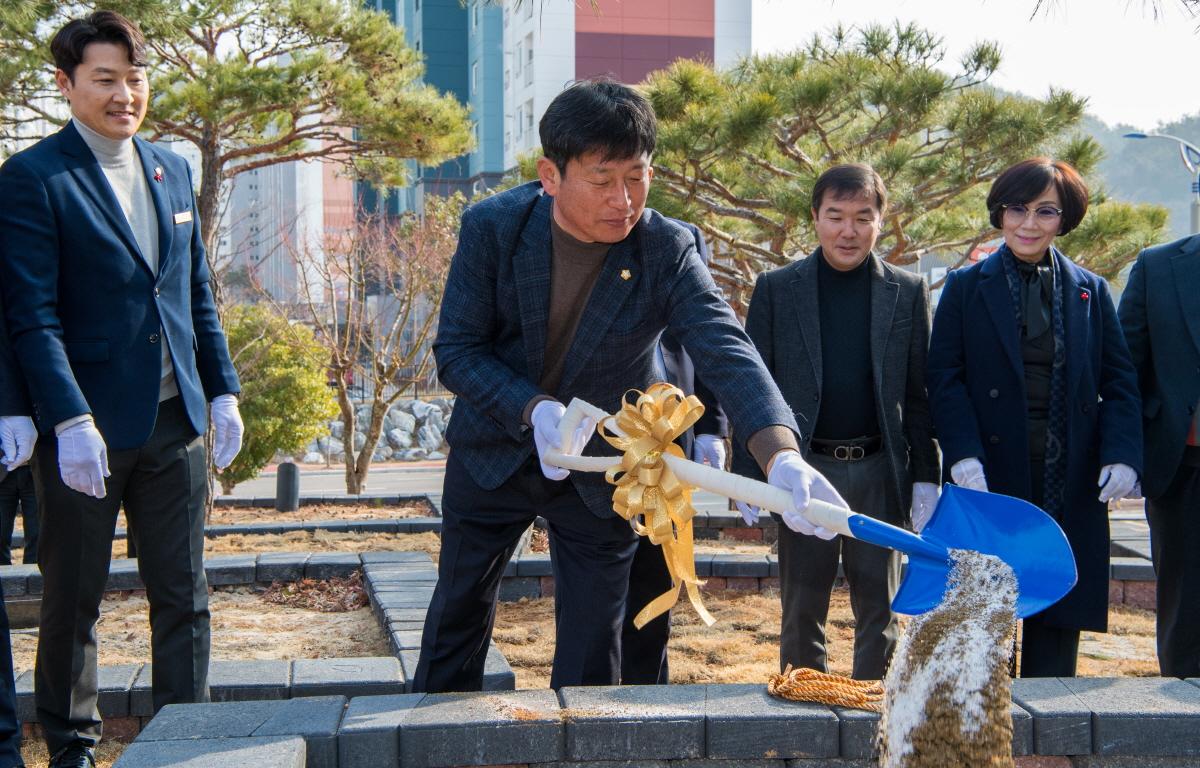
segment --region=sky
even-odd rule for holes
[[[1037,0],[753,0],[752,43],[755,54],[788,51],[840,23],[859,26],[871,23],[914,22],[942,36],[947,52],[944,68],[954,72],[961,54],[977,42],[987,40],[1001,44],[1001,66],[989,81],[1001,88],[1043,98],[1052,86],[1069,90],[1088,99],[1088,111],[1112,126],[1121,123],[1147,130],[1200,110],[1200,17],[1190,17],[1179,0],[1162,0],[1157,20],[1147,0],[1052,0],[1051,6],[1030,19]]]

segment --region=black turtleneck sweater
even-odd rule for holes
[[[818,296],[822,365],[821,400],[813,437],[822,440],[844,440],[879,435],[880,429],[877,416],[870,348],[871,304],[870,266],[869,259],[853,270],[842,272],[831,267],[818,251]]]

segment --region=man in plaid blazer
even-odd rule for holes
[[[555,582],[557,638],[551,686],[618,683],[621,663],[620,635],[635,537],[628,524],[612,512],[612,490],[599,474],[569,473],[539,461],[549,446],[579,454],[590,434],[577,433],[572,445],[559,445],[558,427],[566,402],[577,396],[613,413],[628,389],[645,389],[656,381],[656,347],[664,329],[679,339],[730,418],[735,438],[757,458],[772,483],[793,493],[792,523],[805,532],[832,535],[807,523],[802,514],[811,496],[844,504],[829,484],[800,458],[794,417],[698,255],[693,234],[645,206],[657,133],[650,103],[629,88],[605,79],[572,84],[551,103],[539,125],[544,155],[538,162],[539,180],[486,199],[465,212],[443,299],[435,350],[440,380],[459,397],[446,435],[451,448],[445,476],[439,580],[428,611],[414,691],[480,690],[501,576],[521,534],[538,514],[548,520]],[[613,453],[596,437],[589,453]]]

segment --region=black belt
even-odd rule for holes
[[[881,435],[845,440],[827,440],[812,438],[810,445],[813,453],[829,456],[842,461],[856,461],[861,460],[876,453],[881,449],[883,444]]]

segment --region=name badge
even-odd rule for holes
[[[190,222],[193,220],[192,212],[189,210],[174,213],[174,224],[180,224]]]

